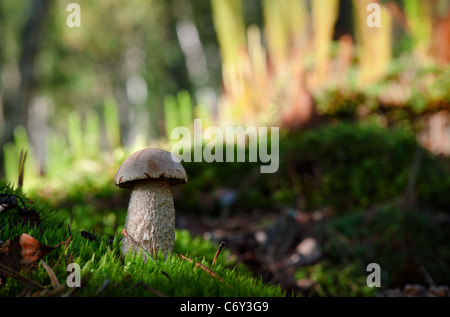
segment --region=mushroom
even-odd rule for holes
[[[125,228],[131,238],[146,250],[155,251],[161,251],[165,257],[172,252],[175,238],[175,212],[171,187],[177,184],[183,184],[187,182],[187,175],[181,163],[169,152],[161,149],[147,148],[131,154],[122,164],[115,175],[115,186],[132,190],[125,223]],[[126,254],[131,250],[138,252],[139,247],[129,238],[125,238],[122,244],[122,254]]]

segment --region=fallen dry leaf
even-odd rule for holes
[[[19,271],[23,269],[29,269],[33,267],[36,262],[56,248],[44,245],[28,234],[25,233],[19,236],[0,244],[0,263],[5,265],[14,270]]]

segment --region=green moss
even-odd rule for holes
[[[448,277],[448,264],[450,260],[450,254],[448,250],[448,242],[450,237],[445,223],[439,223],[432,215],[414,210],[407,210],[388,205],[378,209],[369,215],[357,211],[334,217],[320,227],[318,231],[321,238],[326,260],[319,266],[328,265],[331,270],[327,270],[327,274],[333,277],[333,270],[339,268],[348,271],[350,279],[354,281],[367,277],[366,266],[370,263],[378,263],[381,268],[382,287],[401,287],[406,284],[417,283],[422,284],[426,282],[422,269],[426,269],[435,282],[439,285],[447,285],[450,281]],[[306,270],[307,272],[319,270],[313,267]],[[346,296],[354,294],[345,292],[343,288],[339,292],[344,292]]]
[[[209,267],[218,247],[211,242],[197,237],[192,237],[187,231],[177,230],[173,256],[166,258],[160,255],[156,261],[144,261],[140,254],[131,254],[124,257],[120,253],[121,235],[97,234],[95,240],[91,241],[83,237],[79,229],[71,228],[72,240],[67,248],[63,244],[42,258],[53,270],[61,284],[65,284],[69,274],[66,270],[70,258],[81,267],[82,286],[73,293],[77,296],[158,296],[162,294],[168,296],[284,296],[280,287],[266,284],[246,271],[227,250],[223,250],[213,270],[222,280],[210,275],[195,265],[197,262]],[[0,214],[0,240],[6,241],[27,232],[43,244],[53,246],[69,238],[69,230],[61,216],[44,201],[35,200],[32,204],[19,189],[13,189],[0,181],[0,193],[17,195],[27,202],[22,208],[34,209],[42,219],[39,226],[32,226],[27,223],[22,223],[17,215],[17,208],[8,208]],[[21,273],[30,279],[52,289],[51,281],[42,263],[37,262],[37,268]],[[26,286],[9,276],[0,289],[0,296],[17,296]],[[194,264],[175,255],[181,254],[193,260]],[[110,285],[97,294],[107,279]],[[63,292],[70,292],[69,287]]]
[[[205,212],[214,213],[221,207],[213,190],[222,187],[234,189],[237,195],[230,208],[235,213],[256,210],[273,210],[281,205],[290,206],[296,200],[301,203],[299,207],[303,210],[314,210],[318,208],[331,207],[340,213],[365,208],[397,198],[405,193],[411,168],[418,145],[414,133],[405,129],[387,129],[374,124],[355,124],[342,123],[324,126],[316,130],[280,135],[280,158],[279,170],[272,174],[263,174],[258,171],[262,162],[248,163],[207,163],[203,162],[183,163],[191,181],[179,189],[178,201],[184,201],[180,208],[183,212],[199,211],[196,201],[206,196],[215,201]],[[450,210],[450,197],[447,193],[450,183],[450,170],[443,159],[436,158],[424,149],[425,153],[421,162],[415,184],[415,193],[419,201],[427,204],[435,210],[443,212]]]
[[[308,292],[310,296],[328,296],[351,297],[359,297],[363,296],[368,297],[376,295],[377,289],[368,287],[366,283],[367,272],[364,271],[365,266],[354,263],[346,265],[337,265],[327,260],[324,260],[319,263],[300,270],[296,271],[295,276],[296,280],[306,279],[310,279],[314,280],[314,283]]]

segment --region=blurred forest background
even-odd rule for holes
[[[150,146],[170,150],[172,129],[181,126],[193,128],[193,118],[201,118],[204,126],[280,127],[280,167],[276,174],[259,174],[260,163],[184,163],[189,178],[187,185],[174,188],[177,226],[216,241],[226,240],[230,249],[263,279],[304,294],[327,296],[340,295],[373,295],[380,290],[365,287],[366,265],[374,261],[381,265],[383,290],[394,289],[406,293],[408,284],[431,286],[449,284],[450,140],[450,2],[446,0],[313,0],[184,0],[76,1],[81,7],[81,27],[68,27],[66,6],[73,1],[30,0],[0,1],[0,176],[29,192],[48,198],[75,227],[115,235],[122,230],[129,192],[114,188],[114,175],[123,160],[134,151]],[[369,3],[381,5],[381,27],[368,27]],[[19,180],[21,150],[27,151],[23,180]]]

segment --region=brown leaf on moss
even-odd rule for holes
[[[56,248],[44,245],[28,234],[25,233],[19,236],[0,244],[0,263],[5,265],[16,271],[25,270],[32,268],[36,262]]]

